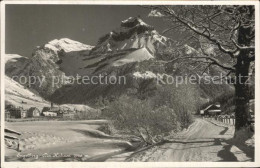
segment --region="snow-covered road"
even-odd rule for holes
[[[141,151],[131,155],[127,160],[130,161],[150,161],[154,162],[161,161],[179,162],[186,161],[209,161],[213,162],[218,161],[240,161],[236,155],[232,152],[231,152],[234,146],[227,143],[226,144],[226,140],[232,138],[234,131],[233,127],[218,126],[218,125],[203,119],[197,118],[193,124],[187,130],[182,132],[175,138],[169,142],[162,145],[157,145],[146,150]],[[244,155],[246,160],[243,161],[250,161],[250,158],[248,158]]]

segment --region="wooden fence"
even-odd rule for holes
[[[233,115],[217,115],[219,116],[208,117],[204,117],[206,118],[213,119],[228,125],[235,125],[236,120],[235,122],[235,116]]]
[[[226,124],[233,125],[235,125],[235,117],[233,116],[228,115],[222,116],[221,115],[216,117],[215,116],[215,120],[222,122]]]

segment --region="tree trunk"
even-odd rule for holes
[[[241,50],[237,58],[237,62],[235,67],[236,69],[235,93],[236,103],[236,107],[235,114],[236,122],[235,127],[236,131],[240,130],[241,128],[246,127],[249,123],[248,124],[249,108],[249,103],[250,95],[248,81],[249,77],[250,59],[250,51],[248,50]],[[240,26],[237,33],[238,37],[237,41],[240,46],[249,46],[251,45],[251,41],[250,36],[252,36],[252,32],[254,32],[252,28],[253,27]],[[250,20],[253,17],[254,13],[254,9],[253,7],[249,7],[249,12],[247,16]],[[243,7],[241,7],[241,10],[243,10]]]
[[[247,83],[249,70],[250,62],[242,59],[241,60],[242,54],[237,60],[236,74],[235,87],[235,100],[236,108],[235,113],[236,123],[235,125],[236,131],[248,125],[248,111],[249,95],[250,97],[249,90],[249,86]]]

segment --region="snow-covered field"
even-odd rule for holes
[[[128,147],[128,143],[125,141],[113,138],[97,130],[101,125],[108,121],[102,120],[90,120],[86,121],[48,121],[28,122],[24,122],[6,123],[6,127],[10,129],[15,130],[22,133],[20,137],[20,148],[23,151],[18,154],[15,150],[6,148],[6,161],[86,161],[90,160],[93,161],[101,159],[106,155],[113,155],[124,151],[124,149]],[[39,156],[38,158],[30,157],[24,159],[21,157],[30,154]],[[62,154],[62,156],[56,157],[44,157],[41,155],[54,155],[57,154]],[[16,157],[19,156],[20,158]]]

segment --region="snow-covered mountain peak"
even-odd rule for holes
[[[5,63],[10,62],[16,62],[20,60],[18,59],[27,59],[27,58],[17,54],[6,54],[5,57]]]
[[[60,39],[55,39],[51,41],[44,45],[45,48],[48,48],[54,51],[55,52],[59,52],[57,51],[64,50],[66,52],[78,51],[85,50],[90,50],[94,47],[92,46],[81,43],[77,41],[72,40],[68,38],[62,38]]]
[[[132,49],[139,49],[145,47],[149,50],[150,53],[154,55],[158,49],[162,49],[171,45],[171,40],[159,34],[154,28],[154,27],[147,24],[141,19],[138,17],[129,17],[128,19],[121,21],[121,23],[120,27],[113,30],[100,38],[96,46],[92,49],[90,53],[95,55],[110,52],[116,52],[121,50]]]
[[[129,28],[137,26],[142,26],[147,27],[151,29],[155,29],[153,27],[147,24],[141,19],[138,17],[129,17],[128,19],[121,21],[121,27],[125,27]]]

